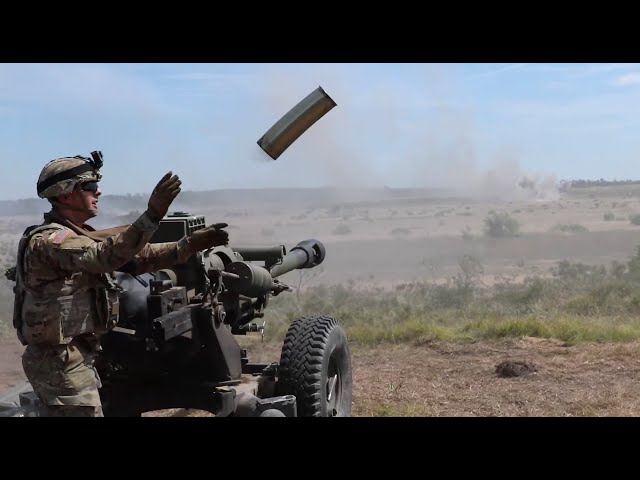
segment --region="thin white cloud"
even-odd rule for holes
[[[640,73],[636,72],[632,73],[629,73],[615,78],[612,82],[613,85],[618,86],[627,86],[631,85],[640,84]]]
[[[517,63],[515,64],[509,64],[505,66],[500,68],[474,74],[468,76],[464,79],[466,80],[476,79],[479,78],[493,76],[509,71],[517,70],[522,69],[528,65],[527,63]]]
[[[586,67],[582,72],[583,75],[591,75],[595,74],[608,72],[616,70],[632,68],[636,68],[638,64],[636,63],[606,63],[604,64],[591,64]]]
[[[555,72],[559,74],[566,74],[561,78],[552,79],[546,82],[546,87],[550,89],[557,90],[561,89],[570,90],[574,88],[576,79],[582,79],[625,69],[637,68],[638,63],[602,63],[600,64],[524,64],[521,70],[529,72]]]
[[[526,71],[553,72],[566,73],[568,77],[577,78],[592,76],[602,73],[632,68],[636,68],[638,64],[630,63],[600,63],[596,64],[527,64]]]
[[[164,77],[173,80],[191,80],[195,81],[208,80],[218,80],[228,75],[226,74],[207,73],[197,72],[193,72],[189,73],[169,74]]]
[[[537,63],[533,64],[531,63],[526,66],[525,70],[528,71],[551,72],[561,72],[568,73],[576,69],[572,65],[558,64],[547,64]]]
[[[545,87],[551,90],[572,92],[589,77],[596,77],[613,72],[632,68],[637,69],[638,64],[630,63],[608,63],[604,64],[581,64],[559,65],[531,65],[526,71],[554,71],[564,75],[559,78],[552,79],[546,82]],[[630,73],[618,76],[606,83],[611,86],[625,86],[640,83],[637,78],[637,73],[630,72]]]
[[[182,97],[215,97],[232,89],[240,88],[244,90],[253,90],[256,76],[252,74],[238,73],[191,72],[164,74],[164,78],[181,83],[176,87],[175,94]]]
[[[185,73],[167,74],[165,78],[176,80],[196,81],[223,80],[243,80],[254,76],[250,74],[226,73],[218,73],[196,72],[187,72]]]
[[[618,70],[622,70],[632,68],[637,68],[638,64],[636,63],[608,63],[586,64],[533,64],[526,64],[526,71],[555,72],[562,73],[566,73],[571,77],[583,77],[596,75],[601,73],[605,73]]]

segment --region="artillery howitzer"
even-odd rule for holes
[[[277,278],[292,270],[312,268],[322,263],[325,257],[325,247],[318,240],[304,240],[287,252],[284,244],[264,248],[220,246],[194,254],[185,264],[136,277],[116,271],[116,282],[125,288],[119,297],[120,320],[117,326],[102,338],[102,350],[96,364],[102,383],[100,391],[105,416],[137,416],[144,412],[172,408],[191,408],[209,411],[218,416],[347,416],[351,415],[352,383],[351,358],[345,332],[336,320],[326,316],[306,316],[291,322],[284,340],[279,362],[265,364],[253,363],[234,337],[252,332],[264,333],[265,321],[260,325],[255,321],[263,318],[270,298],[291,289]],[[175,241],[206,225],[203,217],[178,212],[163,219],[151,243]],[[23,390],[15,395],[23,406],[34,405],[34,394]]]
[[[263,317],[270,298],[291,289],[277,278],[293,270],[312,268],[322,263],[325,257],[325,248],[318,240],[304,240],[287,252],[283,245],[263,248],[220,246],[194,254],[185,264],[134,277],[124,271],[116,273],[116,282],[125,288],[119,296],[120,319],[117,327],[102,338],[102,350],[95,363],[103,384],[100,392],[105,416],[136,416],[147,411],[179,407],[207,410],[218,416],[347,416],[351,414],[352,382],[351,359],[345,332],[335,319],[325,316],[307,316],[293,321],[289,327],[281,350],[280,361],[267,364],[252,363],[234,337],[252,332],[264,332],[265,322],[260,326],[252,321]],[[337,104],[319,86],[272,126],[257,143],[274,161],[306,130]],[[204,217],[177,213],[162,220],[151,242],[172,242],[205,226]],[[0,397],[0,416],[37,416],[40,410],[36,396],[26,384]],[[102,154],[96,150],[97,154],[102,165]]]

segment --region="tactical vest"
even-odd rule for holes
[[[84,272],[69,273],[63,272],[56,278],[50,281],[42,291],[36,291],[25,284],[25,253],[30,240],[34,234],[66,228],[58,224],[52,223],[46,225],[29,227],[25,230],[18,246],[17,264],[14,271],[8,271],[7,277],[16,281],[14,303],[13,325],[16,329],[18,338],[23,345],[32,344],[40,344],[53,345],[69,343],[74,337],[95,334],[100,335],[112,329],[118,322],[119,293],[122,289],[114,283],[110,275]]]

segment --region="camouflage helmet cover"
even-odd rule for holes
[[[39,198],[49,198],[56,197],[63,194],[72,192],[77,184],[89,181],[99,181],[102,177],[98,169],[88,158],[80,156],[73,157],[65,157],[52,160],[45,165],[40,174],[37,184],[37,190]]]

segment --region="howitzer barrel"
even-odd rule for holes
[[[226,272],[235,274],[235,278],[225,278],[225,284],[229,291],[252,297],[266,294],[271,290],[274,284],[273,279],[295,269],[311,268],[320,264],[324,260],[326,251],[322,243],[316,240],[306,240],[301,242],[287,254],[278,257],[279,262],[270,269],[249,263],[250,259],[258,260],[265,259],[264,255],[258,254],[268,252],[268,249],[255,249],[256,258],[249,254],[247,260],[232,262],[225,267]],[[248,254],[250,249],[235,249],[239,254],[241,250]]]
[[[235,247],[232,249],[242,256],[243,260],[250,261],[259,261],[271,259],[279,259],[285,255],[286,251],[284,245],[275,245],[277,246],[265,247]]]
[[[283,257],[282,262],[275,265],[270,269],[271,276],[275,278],[288,272],[297,269],[301,269],[312,268],[322,263],[326,254],[325,246],[318,240],[311,239],[300,242],[296,247],[292,248],[288,254]]]

